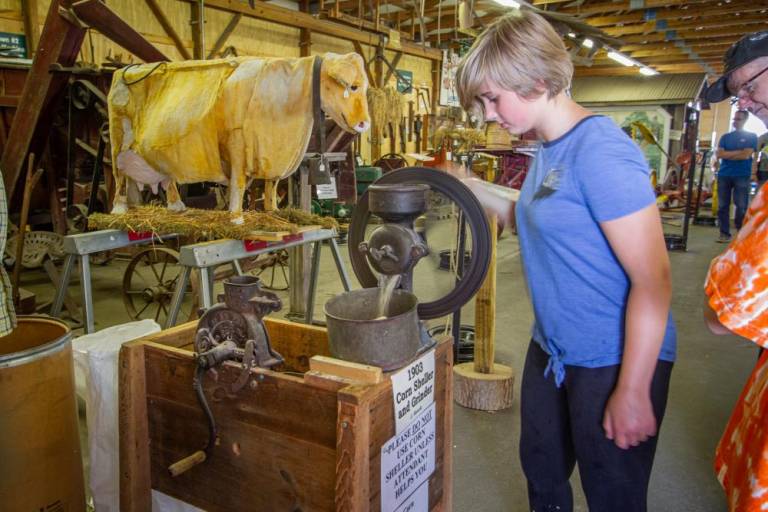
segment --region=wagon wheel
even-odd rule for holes
[[[408,163],[402,155],[395,153],[389,153],[378,159],[373,165],[375,167],[380,167],[384,174],[401,168],[408,167]]]
[[[129,263],[124,273],[122,294],[124,303],[129,316],[134,320],[150,318],[163,325],[168,316],[174,290],[182,269],[178,263],[179,253],[174,250],[162,247],[146,248],[136,254]],[[179,318],[183,319],[192,320],[196,317],[198,296],[196,292],[196,279],[190,277],[192,285],[187,287],[182,303]]]

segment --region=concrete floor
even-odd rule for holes
[[[736,337],[717,337],[708,333],[701,320],[702,285],[709,262],[724,246],[714,243],[717,232],[714,228],[692,226],[688,253],[671,253],[674,280],[673,310],[679,333],[679,358],[673,373],[667,413],[661,431],[656,463],[651,481],[649,510],[656,512],[681,511],[713,512],[726,510],[725,499],[711,469],[714,449],[734,403],[756,359],[756,348],[750,343]],[[519,397],[517,387],[528,343],[532,314],[523,280],[516,238],[506,235],[499,241],[498,262],[496,361],[513,367],[516,376],[515,405],[509,410],[492,414],[455,407],[454,439],[454,511],[527,511],[526,487],[518,459]],[[119,291],[127,261],[113,260],[108,265],[92,267],[96,329],[129,321]],[[416,289],[422,300],[434,298],[452,284],[447,273],[421,269],[436,266],[436,260],[417,267]],[[324,248],[316,304],[316,318],[322,318],[322,303],[342,290],[329,250]],[[54,289],[42,271],[26,271],[21,285],[37,293],[39,302],[52,299]],[[587,510],[576,476],[573,480],[577,512]],[[473,304],[463,309],[463,323],[473,323]],[[70,292],[77,297],[78,289],[73,285]],[[345,257],[347,249],[341,246]]]

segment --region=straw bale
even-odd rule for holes
[[[195,241],[229,238],[234,239],[248,239],[259,238],[258,233],[298,233],[303,226],[321,226],[327,229],[339,229],[336,219],[311,214],[297,209],[290,208],[269,212],[243,211],[244,223],[240,225],[231,224],[229,212],[220,210],[204,210],[190,208],[182,212],[172,212],[161,206],[146,205],[129,209],[126,214],[109,214],[95,213],[89,216],[88,221],[89,229],[95,230],[104,229],[117,229],[136,232],[149,232],[157,234],[177,233]]]

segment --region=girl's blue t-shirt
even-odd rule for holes
[[[650,183],[648,166],[640,149],[610,118],[591,115],[581,121],[562,137],[541,145],[525,180],[516,209],[516,219],[524,271],[535,315],[532,337],[551,357],[546,372],[553,371],[558,385],[563,381],[566,366],[599,367],[620,364],[623,352],[625,317],[630,281],[600,228],[599,223],[620,218],[655,203],[655,196]],[[676,352],[676,330],[670,313],[660,354],[661,360],[674,361]]]

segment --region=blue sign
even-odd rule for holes
[[[24,58],[27,57],[26,38],[24,34],[17,34],[0,32],[0,57]]]

